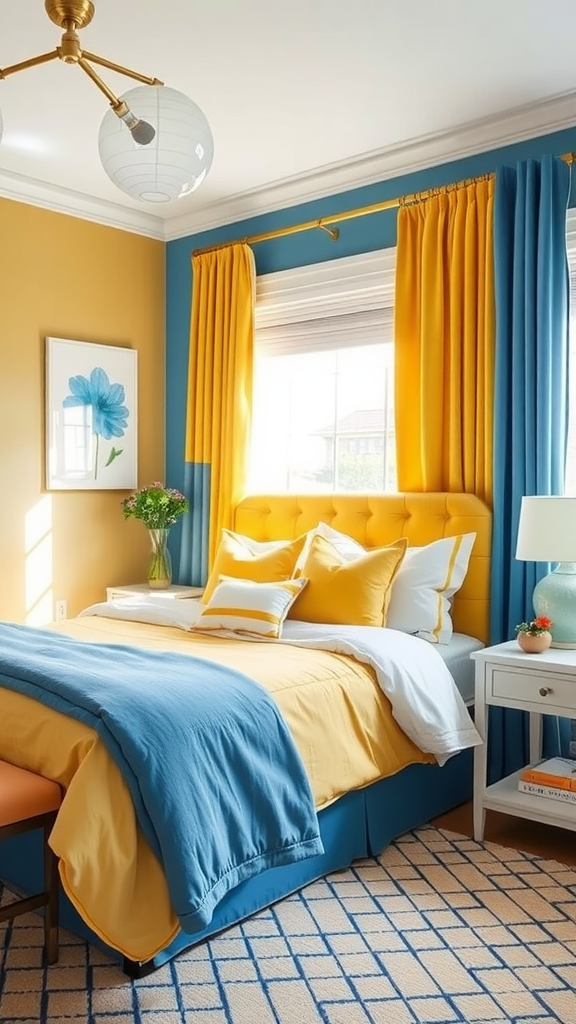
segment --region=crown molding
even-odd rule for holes
[[[165,240],[164,222],[161,218],[127,208],[122,205],[93,197],[89,195],[49,184],[36,179],[20,175],[0,169],[0,196],[46,209],[160,240]]]
[[[513,109],[496,116],[473,121],[454,129],[428,135],[394,146],[368,153],[358,158],[317,168],[313,172],[291,177],[262,188],[256,188],[181,214],[163,218],[35,179],[0,170],[0,196],[160,240],[170,241],[261,215],[324,198],[445,163],[461,160],[476,154],[575,127],[576,121],[576,92],[572,91],[541,102]]]
[[[308,174],[298,175],[261,189],[250,190],[188,214],[168,218],[165,223],[165,236],[167,241],[234,223],[252,217],[324,198],[445,163],[461,160],[474,155],[576,126],[576,92],[572,91],[542,102],[512,109],[497,116],[477,120],[453,129],[420,137],[399,145],[366,154],[358,159],[327,165]]]

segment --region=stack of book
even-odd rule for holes
[[[524,769],[518,783],[519,791],[533,795],[547,797],[576,805],[576,760],[562,757],[555,757],[544,759]]]

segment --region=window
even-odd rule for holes
[[[395,251],[388,250],[260,277],[257,284],[255,373],[249,492],[348,491],[395,491],[396,477],[393,388],[393,302]]]
[[[396,490],[393,371],[393,312],[395,249],[258,277],[256,315],[256,357],[253,424],[249,482],[250,492],[346,490]],[[569,424],[565,493],[576,497],[576,209],[570,209],[567,220],[567,239],[571,286]]]

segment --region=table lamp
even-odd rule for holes
[[[548,616],[554,622],[550,631],[552,635],[552,647],[570,649],[576,649],[576,497],[560,496],[523,496],[521,505],[516,555],[519,560],[560,563],[555,569],[537,583],[533,593],[533,602],[536,615]]]

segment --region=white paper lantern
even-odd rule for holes
[[[101,124],[99,135],[99,153],[104,170],[115,185],[134,199],[151,203],[168,202],[189,195],[201,184],[209,170],[213,159],[213,140],[211,130],[205,115],[195,103],[182,93],[164,86],[141,86],[128,91],[119,98],[125,102],[135,117],[149,123],[155,129],[155,136],[148,145],[140,145],[135,141],[129,129],[112,109],[107,112]]]

